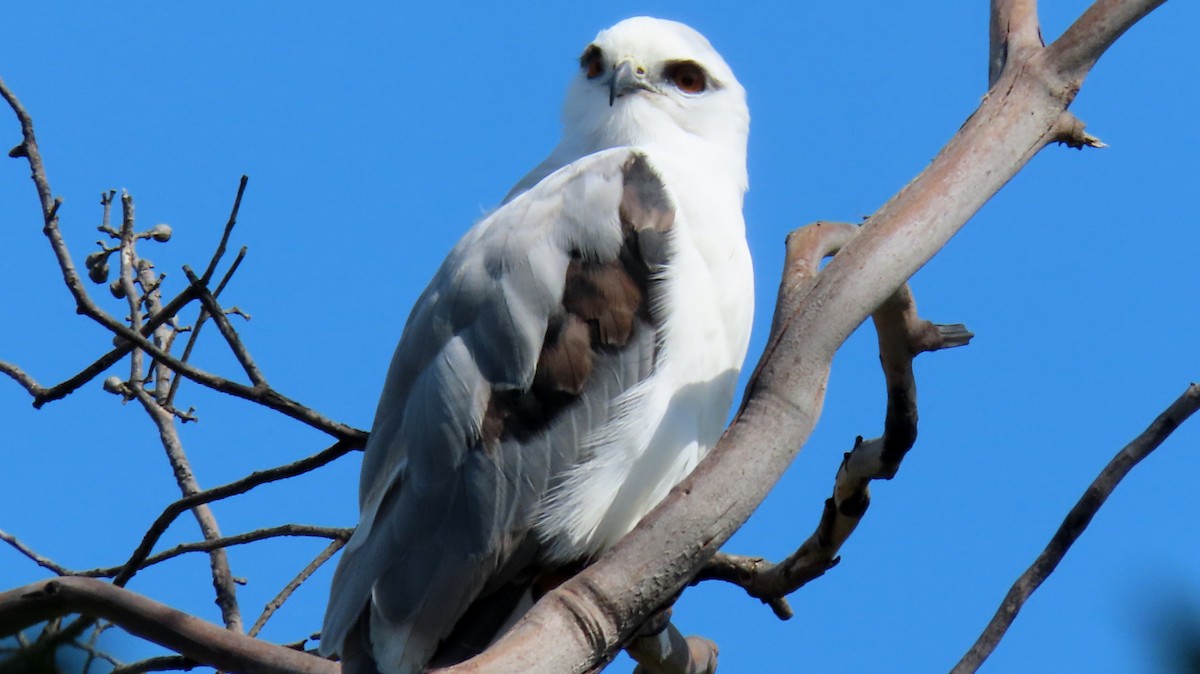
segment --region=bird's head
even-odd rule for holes
[[[623,145],[652,145],[660,143],[696,143],[744,165],[749,119],[744,90],[729,67],[704,36],[682,23],[647,17],[634,17],[603,30],[581,53],[578,72],[568,88],[563,113],[564,136],[583,140],[591,151]]]

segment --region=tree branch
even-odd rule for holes
[[[1047,47],[1045,57],[1064,77],[1081,82],[1100,57],[1121,35],[1149,13],[1162,4],[1166,0],[1097,0],[1060,37]]]
[[[37,553],[14,536],[0,529],[0,541],[4,541],[20,553],[28,558],[38,565],[60,576],[69,575],[76,575],[72,571],[58,564],[52,560]]]
[[[349,534],[334,540],[324,549],[303,569],[265,606],[263,611],[248,632],[249,636],[254,637],[260,632],[272,615],[276,612],[298,587],[348,542]]]
[[[34,583],[0,594],[0,635],[8,635],[53,617],[76,613],[105,619],[117,624],[130,633],[171,649],[187,658],[226,670],[251,674],[338,674],[340,667],[334,662],[232,632],[134,593],[98,580],[78,577],[65,577]]]
[[[193,552],[205,552],[221,548],[226,548],[279,537],[305,537],[326,538],[345,541],[352,535],[354,529],[291,524],[285,524],[230,536],[178,545],[163,552],[150,556],[138,565],[138,571],[182,555]],[[60,575],[74,575],[97,578],[114,577],[125,568],[125,565],[74,572],[68,570]],[[0,539],[4,539],[4,534],[0,530]]]
[[[1183,394],[1152,422],[1146,430],[1117,453],[1085,491],[1081,498],[1070,511],[1046,547],[1029,568],[1013,584],[994,616],[976,642],[953,669],[951,674],[969,674],[975,672],[994,650],[1027,600],[1055,569],[1070,548],[1083,532],[1122,479],[1142,460],[1161,445],[1175,429],[1200,408],[1200,384],[1191,384]]]
[[[197,493],[174,502],[168,506],[152,524],[144,536],[142,541],[118,574],[114,578],[113,583],[120,586],[126,584],[146,560],[158,540],[174,520],[182,513],[193,507],[244,493],[258,486],[310,472],[362,446],[346,440],[340,440],[333,445],[314,455],[286,465],[253,473],[245,478]]]
[[[202,492],[191,468],[176,429],[174,414],[162,407],[135,381],[125,388],[129,389],[149,415],[157,428],[177,483],[184,497],[192,497]],[[214,547],[209,552],[213,586],[216,593],[216,602],[221,611],[226,628],[239,633],[243,630],[242,621],[236,598],[236,587],[224,547]],[[208,504],[196,504],[190,508],[205,539],[209,541],[219,540],[221,536],[218,524]]]
[[[832,497],[826,500],[821,518],[815,531],[793,554],[779,564],[773,564],[761,558],[719,554],[698,574],[696,581],[714,579],[736,584],[768,605],[780,619],[788,619],[793,615],[784,597],[824,574],[838,562],[837,553],[865,514],[870,502],[869,482],[876,479],[891,479],[896,474],[905,455],[915,442],[917,431],[916,385],[911,362],[920,353],[966,345],[973,335],[961,325],[937,325],[919,318],[911,292],[906,283],[872,315],[875,323],[888,396],[884,433],[881,437],[864,441],[860,436],[851,451],[845,454],[836,476]]]
[[[1043,46],[1037,14],[1036,0],[992,0],[991,4],[989,36],[989,63],[988,84],[989,88],[995,84],[1009,59],[1010,55],[1018,59]]]

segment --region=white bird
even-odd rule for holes
[[[723,59],[697,31],[677,22],[639,16],[604,30],[587,46],[565,97],[562,140],[546,159],[515,186],[501,207],[469,230],[448,256],[412,310],[388,373],[364,457],[359,495],[361,519],[339,562],[322,631],[321,653],[341,655],[344,672],[406,673],[460,661],[482,651],[541,594],[612,546],[688,474],[720,437],[747,348],[753,310],[753,278],[742,213],[749,118],[744,91]]]

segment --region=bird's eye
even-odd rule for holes
[[[706,90],[708,84],[706,71],[700,65],[692,61],[679,61],[668,64],[664,70],[664,76],[680,90],[690,94],[697,94]]]
[[[585,50],[580,59],[580,65],[585,74],[588,79],[595,79],[604,73],[604,69],[603,56],[600,49],[596,45],[591,45]]]

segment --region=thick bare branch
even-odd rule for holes
[[[1036,0],[992,0],[990,18],[988,87],[992,87],[998,79],[1010,57],[1019,60],[1030,52],[1043,46],[1038,19]]]
[[[200,663],[182,656],[175,655],[171,656],[160,656],[129,663],[112,669],[108,674],[141,674],[145,672],[174,671],[187,671],[196,667]]]
[[[1141,461],[1161,445],[1175,429],[1200,408],[1200,384],[1191,384],[1183,394],[1152,422],[1146,430],[1118,452],[1090,485],[1066,517],[1046,547],[1033,563],[1017,580],[1008,592],[993,618],[975,643],[954,668],[951,674],[968,674],[976,671],[994,650],[1026,601],[1055,569],[1123,478]]]
[[[171,649],[190,659],[230,671],[267,674],[336,674],[341,670],[337,664],[311,655],[232,632],[129,591],[99,580],[77,577],[64,577],[31,584],[0,594],[0,635],[10,634],[53,617],[77,613],[109,620],[131,633]]]
[[[1100,57],[1121,35],[1154,9],[1163,4],[1166,0],[1096,0],[1060,37],[1047,47],[1047,62],[1053,65],[1063,77],[1081,82]]]

